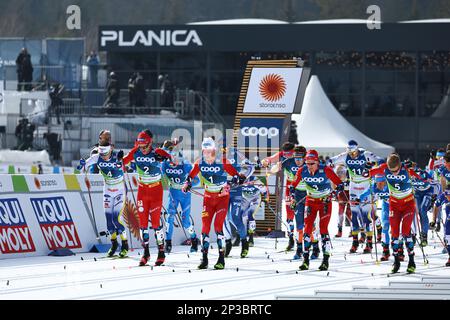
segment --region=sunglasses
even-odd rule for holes
[[[316,164],[316,162],[307,162],[305,163],[307,166],[311,166]]]

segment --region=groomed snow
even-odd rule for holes
[[[330,270],[323,272],[317,271],[321,259],[312,261],[308,271],[298,271],[300,262],[291,260],[295,252],[279,252],[287,246],[287,238],[279,239],[275,250],[275,239],[261,237],[255,238],[255,247],[250,248],[249,257],[240,259],[240,248],[234,246],[230,258],[226,258],[226,270],[214,270],[213,266],[217,259],[217,247],[214,242],[210,254],[209,270],[197,270],[201,253],[188,254],[189,246],[175,246],[172,253],[168,255],[164,266],[156,267],[137,267],[142,249],[130,251],[130,258],[118,260],[101,259],[105,254],[87,253],[66,257],[40,257],[0,260],[0,295],[2,299],[176,299],[251,299],[262,300],[285,296],[314,295],[315,290],[352,290],[352,285],[387,286],[390,280],[405,281],[419,281],[424,275],[435,276],[450,276],[450,268],[444,268],[448,255],[442,253],[442,246],[437,238],[430,233],[429,245],[425,249],[429,261],[429,265],[424,265],[421,250],[416,247],[416,257],[417,273],[411,276],[405,273],[407,262],[403,262],[399,274],[389,277],[392,261],[375,264],[375,254],[362,254],[362,245],[358,254],[347,254],[351,244],[351,239],[347,237],[337,239],[333,237],[336,232],[337,210],[334,210],[330,225],[330,233],[332,237],[333,255],[330,260]],[[152,247],[150,264],[153,265],[156,255],[156,248]],[[350,227],[344,227],[344,236],[348,235]],[[382,246],[378,243],[378,254]]]

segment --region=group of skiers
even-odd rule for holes
[[[254,242],[253,236],[256,228],[254,216],[262,202],[269,206],[268,184],[261,181],[254,175],[255,167],[266,171],[266,177],[283,169],[286,177],[285,199],[287,218],[286,223],[289,239],[286,251],[291,251],[296,243],[295,260],[303,259],[299,270],[309,270],[310,261],[320,256],[319,238],[321,242],[323,259],[318,270],[328,270],[331,253],[331,240],[328,228],[332,211],[332,201],[339,201],[338,233],[334,237],[342,237],[344,220],[351,229],[352,245],[349,252],[356,253],[360,243],[366,243],[362,253],[371,253],[375,242],[381,242],[383,249],[381,261],[389,260],[391,249],[394,260],[392,273],[397,273],[404,258],[403,245],[408,253],[407,273],[415,273],[414,252],[415,243],[421,247],[427,246],[428,229],[439,231],[442,221],[445,227],[445,244],[449,257],[446,267],[450,265],[450,145],[431,154],[431,158],[426,170],[421,170],[412,160],[402,161],[397,153],[392,153],[385,159],[359,147],[356,141],[350,140],[345,152],[328,159],[326,163],[320,162],[318,151],[288,142],[283,144],[280,152],[253,163],[234,147],[220,146],[212,136],[203,139],[201,157],[192,164],[184,158],[178,147],[178,140],[167,140],[158,148],[153,148],[153,133],[148,129],[139,133],[134,146],[128,154],[114,149],[109,131],[105,130],[100,133],[99,141],[88,159],[81,159],[79,167],[89,171],[94,165],[104,177],[104,210],[112,245],[107,256],[113,256],[119,247],[117,236],[121,238],[120,257],[127,257],[128,245],[124,224],[121,217],[126,197],[124,179],[127,165],[134,163],[138,176],[137,207],[144,253],[140,261],[142,267],[150,260],[149,239],[149,218],[158,248],[156,267],[164,263],[166,253],[171,251],[174,222],[181,207],[179,219],[189,238],[191,252],[196,252],[201,244],[202,259],[198,269],[208,269],[209,236],[213,220],[219,254],[215,269],[223,269],[232,247],[233,228],[241,245],[241,257],[245,258]],[[197,235],[191,222],[190,215],[192,194],[203,198],[201,236]],[[163,207],[163,175],[168,179],[169,202],[164,233],[161,213]],[[191,187],[200,181],[205,191],[201,194]],[[381,216],[377,215],[378,199],[381,206]],[[428,213],[431,209],[433,214],[431,223],[428,218]],[[444,206],[445,217],[441,217]]]

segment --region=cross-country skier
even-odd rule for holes
[[[123,156],[123,151],[115,152],[109,142],[100,142],[100,145],[97,147],[98,153],[91,156],[85,160],[81,158],[79,168],[84,167],[86,169],[94,165],[97,166],[105,181],[103,192],[103,199],[104,209],[107,225],[107,229],[111,237],[111,241],[112,245],[107,254],[108,257],[112,257],[118,248],[118,243],[117,236],[120,235],[121,241],[121,250],[118,256],[122,258],[126,256],[129,248],[124,224],[122,222],[122,216],[125,198],[125,190],[123,166],[121,160]]]
[[[205,189],[203,204],[202,221],[202,259],[201,264],[197,267],[200,269],[206,269],[208,265],[209,235],[212,222],[215,216],[214,227],[217,237],[219,256],[218,260],[214,267],[216,269],[224,269],[225,264],[224,255],[224,244],[225,238],[223,232],[223,226],[229,203],[229,186],[227,182],[227,173],[234,177],[233,182],[237,184],[241,184],[245,181],[246,177],[239,174],[233,166],[222,156],[217,155],[216,143],[212,138],[208,137],[203,140],[202,145],[202,157],[196,161],[183,187],[183,191],[186,192],[190,190],[192,186],[192,180],[197,174],[201,173],[201,181],[203,182]]]
[[[285,142],[282,146],[281,151],[276,153],[269,157],[265,158],[261,161],[262,167],[266,168],[270,165],[275,164],[278,166],[278,170],[274,170],[273,173],[283,169],[286,174],[285,201],[286,206],[287,217],[286,221],[289,226],[288,234],[289,238],[288,245],[286,251],[292,250],[295,244],[294,237],[294,217],[295,213],[291,206],[291,198],[289,186],[292,184],[292,180],[295,175],[295,172],[290,172],[290,169],[294,168],[298,168],[295,164],[295,160],[293,159],[295,144],[291,142]]]
[[[433,207],[433,203],[436,199],[440,189],[438,184],[431,182],[433,178],[429,173],[422,169],[418,168],[416,163],[411,162],[411,166],[416,173],[417,173],[423,180],[413,179],[412,184],[414,188],[414,194],[418,211],[419,212],[421,228],[422,232],[420,234],[420,244],[423,248],[428,245],[427,238],[429,226],[428,211]]]
[[[374,181],[371,187],[362,194],[360,196],[359,201],[362,203],[368,203],[374,206],[374,210],[376,210],[377,206],[376,200],[382,200],[381,212],[382,211],[381,215],[382,231],[381,239],[383,250],[381,261],[386,261],[389,259],[390,253],[389,247],[390,243],[389,222],[389,191],[384,175],[376,175],[373,180]],[[401,247],[401,252],[399,252],[399,256],[403,255],[403,250]]]
[[[135,161],[138,174],[138,179],[137,208],[139,215],[141,234],[143,242],[144,253],[140,262],[140,266],[146,265],[150,257],[149,246],[149,235],[148,224],[150,215],[152,228],[155,233],[156,242],[158,246],[158,256],[155,265],[158,266],[164,263],[165,258],[164,247],[164,235],[160,220],[162,204],[163,190],[161,179],[162,175],[160,162],[171,158],[170,154],[159,148],[153,149],[152,145],[153,139],[153,135],[151,131],[147,129],[138,134],[135,146],[123,159],[124,164],[128,164],[133,160]]]
[[[334,183],[337,191],[342,191],[344,187],[343,183],[330,167],[324,165],[319,163],[319,157],[317,151],[313,150],[309,150],[306,155],[305,160],[305,164],[298,170],[295,180],[290,187],[292,194],[302,179],[305,183],[307,192],[305,207],[305,223],[303,240],[304,244],[303,263],[300,267],[301,271],[309,269],[309,252],[311,244],[310,237],[317,214],[319,214],[320,219],[319,228],[322,240],[323,260],[318,270],[328,270],[331,247],[330,237],[328,231],[328,226],[332,210],[331,196],[332,188],[330,181]]]
[[[242,247],[242,252],[248,252],[249,242],[248,244],[247,233],[243,234],[242,231],[241,207],[243,199],[242,196],[242,186],[238,185],[230,189],[230,196],[228,212],[224,224],[224,231],[226,248],[225,249],[225,257],[228,257],[232,248],[232,225],[237,229],[236,241],[238,245],[240,240]],[[245,158],[245,156],[234,147],[224,148],[223,153],[225,157],[236,170],[238,172],[248,177],[249,177],[253,174],[255,166],[250,164],[249,160]],[[245,225],[245,230],[248,230]]]
[[[367,170],[372,166],[371,163],[379,163],[383,161],[382,159],[371,152],[359,147],[356,141],[350,140],[347,147],[347,151],[329,159],[330,164],[335,166],[340,164],[345,165],[348,171],[350,180],[349,187],[350,199],[350,203],[352,214],[352,230],[353,242],[349,253],[356,253],[359,244],[358,235],[361,229],[364,230],[361,241],[364,242],[364,236],[367,236],[366,246],[364,249],[364,253],[371,253],[373,244],[372,238],[373,234],[371,223],[369,216],[370,205],[366,204],[362,205],[359,201],[359,196],[369,188],[370,184],[370,180],[367,174]]]
[[[411,231],[411,227],[416,211],[416,206],[411,178],[412,176],[421,179],[421,177],[415,173],[412,168],[406,168],[402,163],[398,154],[394,153],[387,157],[387,162],[376,168],[369,170],[369,175],[372,177],[377,175],[381,175],[385,176],[389,191],[389,202],[390,210],[389,221],[391,229],[392,240],[391,244],[395,260],[392,269],[392,273],[397,273],[400,267],[399,250],[399,240],[400,232],[405,241],[408,252],[409,260],[407,268],[407,273],[414,273],[416,266],[414,260],[414,243]]]
[[[338,238],[342,237],[342,233],[344,222],[346,226],[351,226],[351,213],[349,197],[348,178],[348,171],[344,165],[337,165],[335,168],[335,172],[340,179],[345,183],[345,187],[343,191],[337,193],[336,198],[338,202],[339,207],[338,216],[338,231],[335,237]],[[352,233],[350,230],[350,237],[352,237]]]
[[[250,234],[253,234],[256,228],[256,224],[254,214],[259,208],[261,204],[261,201],[266,199],[266,193],[267,191],[265,186],[256,176],[250,176],[242,186],[242,202],[237,216],[233,216],[233,221],[237,227],[242,243],[241,258],[245,258],[248,254],[249,250],[249,243],[247,239],[248,229],[251,230]],[[247,223],[249,227],[247,230]]]
[[[166,140],[163,145],[163,150],[166,150],[172,156],[172,160],[164,161],[162,164],[162,173],[168,178],[169,190],[169,199],[167,225],[166,238],[165,242],[166,246],[166,252],[170,253],[172,249],[172,237],[175,217],[178,213],[178,207],[181,206],[181,220],[182,226],[187,232],[190,238],[191,244],[191,252],[198,252],[198,239],[195,232],[194,227],[191,223],[190,219],[191,203],[191,194],[185,193],[181,190],[185,182],[188,175],[192,169],[192,166],[189,161],[183,158],[180,152],[174,149],[175,143],[170,140]]]
[[[445,237],[446,247],[449,258],[445,266],[450,268],[450,185],[447,185],[443,193],[440,194],[435,203],[433,214],[432,222],[430,222],[430,229],[435,230],[436,226],[437,213],[441,211],[442,206],[445,206],[446,219],[444,227],[445,233]]]
[[[297,243],[296,252],[293,258],[295,260],[299,260],[303,255],[303,247],[304,225],[304,214],[306,198],[307,193],[306,184],[302,181],[300,181],[292,195],[293,199],[291,207],[294,209],[295,215],[296,227],[298,235],[297,238]],[[290,169],[284,170],[289,174],[287,175],[292,175],[291,180],[293,181],[295,180],[295,176],[300,168],[304,165],[304,160],[306,155],[306,151],[305,147],[301,146],[296,146],[294,149],[294,164],[287,166]],[[318,238],[317,235],[312,243],[313,249],[313,254],[314,258],[318,258],[319,252]]]

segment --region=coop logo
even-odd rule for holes
[[[200,168],[201,172],[208,173],[216,173],[220,171],[222,169],[219,167],[215,167],[217,166],[211,167],[206,167],[204,166]]]
[[[360,166],[365,164],[365,160],[347,160],[347,164],[350,165],[360,165]]]
[[[154,163],[156,161],[154,157],[137,157],[136,160],[138,162],[150,163]]]
[[[48,198],[32,198],[30,199],[33,209],[38,221],[43,235],[49,249],[54,250],[60,248],[82,248],[76,229],[66,202],[63,197],[50,197]]]
[[[390,174],[386,175],[386,178],[392,180],[397,180],[402,181],[407,179],[408,178],[404,175],[397,175]]]
[[[0,250],[3,254],[33,252],[36,250],[32,239],[30,230],[24,217],[23,211],[18,200],[13,198],[14,199],[0,199]]]
[[[291,172],[296,173],[299,169],[299,167],[297,166],[293,166],[290,168]]]
[[[173,174],[180,175],[184,172],[183,171],[182,169],[172,169],[168,168],[170,169],[166,169],[166,173],[169,174]]]
[[[306,182],[313,183],[320,183],[324,181],[324,178],[322,177],[316,178],[318,177],[306,177],[302,179]]]
[[[133,47],[137,44],[147,47],[158,46],[187,46],[191,45],[204,46],[199,36],[195,30],[162,30],[158,31],[148,30],[137,30],[132,37],[125,37],[123,30],[115,31],[117,30],[101,30],[101,47],[104,47],[111,42],[116,44],[120,47]]]
[[[115,163],[101,162],[97,164],[99,167],[104,168],[114,168],[118,166]]]
[[[258,127],[260,128],[254,127],[244,127],[241,129],[241,133],[244,137],[253,136],[258,136],[267,137],[270,139],[274,138],[279,136],[279,129],[275,127],[269,127],[271,128],[263,127]]]

